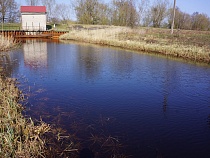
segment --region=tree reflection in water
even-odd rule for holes
[[[96,53],[92,53],[94,48],[90,47],[86,48],[87,47],[83,47],[79,45],[77,46],[79,51],[78,50],[78,54],[77,61],[79,70],[77,71],[81,72],[81,76],[83,74],[85,74],[85,78],[88,80],[92,80],[98,76],[99,76],[101,67],[101,60],[103,60],[99,57],[101,57],[100,52]]]
[[[210,116],[207,110],[203,109],[208,105],[209,91],[205,91],[207,86],[209,90],[209,68],[205,69],[192,65],[185,64],[163,58],[152,55],[144,55],[120,50],[104,48],[100,48],[90,45],[86,46],[78,44],[57,44],[49,42],[43,45],[47,50],[44,52],[39,51],[36,56],[28,53],[18,52],[20,56],[26,58],[20,60],[20,67],[18,71],[14,76],[27,76],[23,79],[28,81],[29,102],[34,105],[27,104],[31,111],[26,112],[32,117],[38,119],[41,117],[44,121],[52,125],[52,133],[56,135],[50,137],[53,143],[48,142],[48,146],[53,149],[58,148],[58,151],[50,151],[61,157],[78,157],[79,152],[88,149],[94,152],[95,157],[124,157],[130,153],[138,157],[156,157],[160,155],[171,157],[185,156],[190,154],[194,156],[193,152],[186,153],[190,149],[194,147],[206,150],[205,146],[209,146],[209,136],[203,140],[204,134],[202,120],[205,126],[210,126]],[[203,147],[184,140],[191,140],[196,142],[202,140]],[[192,129],[201,133],[201,135],[194,135],[187,130],[181,129]],[[15,53],[12,53],[11,61],[14,61]],[[197,120],[198,127],[192,127]],[[39,43],[34,45],[34,48],[42,45]],[[182,152],[179,148],[187,148]],[[200,109],[198,112],[193,109]],[[155,156],[146,156],[151,154]],[[205,154],[209,154],[208,150]]]

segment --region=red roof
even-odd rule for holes
[[[44,6],[21,6],[20,10],[22,14],[22,12],[39,13],[45,13],[46,11],[46,7]]]

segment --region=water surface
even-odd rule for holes
[[[8,75],[18,78],[20,82],[20,87],[25,93],[29,94],[27,107],[30,109],[29,115],[35,118],[42,117],[44,121],[58,125],[70,133],[74,133],[80,138],[81,144],[81,148],[87,147],[95,152],[102,153],[110,152],[120,154],[114,148],[104,149],[109,142],[108,138],[113,138],[113,141],[120,142],[123,154],[134,158],[147,157],[158,157],[175,158],[180,157],[191,158],[195,158],[199,157],[206,158],[210,157],[210,70],[210,66],[201,65],[170,59],[165,57],[134,52],[112,48],[84,44],[70,43],[66,44],[57,42],[28,40],[21,49],[10,52],[11,63],[7,64]],[[105,138],[98,147],[92,139],[92,135]]]

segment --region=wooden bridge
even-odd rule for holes
[[[5,37],[23,38],[45,38],[58,39],[60,35],[62,35],[68,32],[66,31],[32,31],[16,30],[3,30],[5,31],[1,31],[0,34],[4,36]]]

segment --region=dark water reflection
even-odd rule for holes
[[[96,142],[92,140],[93,136],[110,138],[114,138],[116,142],[121,141],[116,145],[122,144],[125,155],[132,155],[132,157],[166,157],[171,158],[184,157],[195,158],[200,157],[204,158],[210,157],[210,130],[209,125],[210,119],[210,67],[187,63],[168,59],[160,56],[143,54],[127,51],[96,46],[72,43],[68,44],[51,42],[35,41],[28,41],[23,45],[23,49],[17,50],[10,53],[10,57],[11,61],[17,61],[10,72],[13,77],[17,77],[21,83],[21,87],[25,92],[30,94],[28,107],[31,109],[30,115],[36,118],[40,116],[46,121],[57,125],[71,133],[75,133],[81,142],[80,147],[88,147],[100,153],[112,152],[119,147],[114,147],[104,150],[94,145]]]

